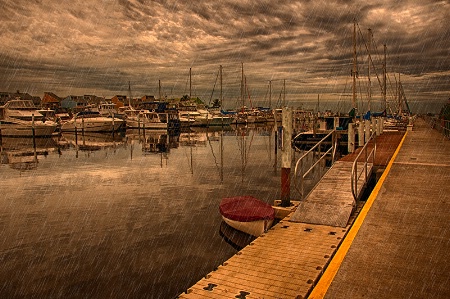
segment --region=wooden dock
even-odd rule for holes
[[[418,119],[412,131],[408,132],[397,155],[385,172],[369,198],[360,215],[336,254],[336,258],[332,261],[309,298],[450,298],[450,182],[450,140],[429,127],[423,120]]]
[[[289,222],[289,217],[276,225],[267,233],[258,238],[227,261],[216,270],[208,274],[178,298],[267,298],[304,298],[310,292],[347,232],[349,226],[342,228],[310,224]]]
[[[361,201],[356,207],[356,211],[350,214],[347,224],[343,227],[327,224],[296,222],[290,221],[296,211],[289,214],[286,218],[220,266],[178,297],[181,298],[293,298],[297,299],[306,298],[450,298],[450,231],[448,227],[450,220],[450,159],[449,140],[427,127],[423,121],[419,120],[416,128],[403,139],[404,143],[397,147],[400,133],[384,137],[396,142],[376,143],[382,153],[378,155],[379,159],[375,164],[387,168],[365,205]],[[324,203],[332,205],[340,201],[332,196],[338,186],[350,186],[350,175],[346,182],[339,179],[333,183],[322,180],[316,188],[317,198],[312,191],[309,198],[311,203]],[[350,200],[347,191],[335,192],[345,194],[342,205],[347,205]],[[348,156],[336,169],[351,162]],[[328,190],[321,190],[320,184],[328,184]],[[336,211],[334,206],[328,216]]]
[[[351,192],[351,175],[352,161],[342,161],[334,164],[304,201],[300,202],[299,207],[271,229],[235,255],[182,294],[179,298],[288,298],[306,298],[330,261],[346,234],[357,214],[358,206]],[[360,193],[364,185],[361,181],[358,188]],[[373,168],[369,165],[368,172]]]

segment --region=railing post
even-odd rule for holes
[[[332,135],[332,159],[331,164],[334,164],[335,159],[335,155],[337,148],[336,150],[337,144],[336,145],[337,141],[337,133],[335,130]]]
[[[364,124],[363,120],[360,120],[358,124],[358,146],[360,147],[364,146],[364,138],[365,140],[364,131]]]
[[[365,142],[366,142],[370,139],[371,133],[371,123],[370,119],[368,119],[364,121],[365,133]]]
[[[377,119],[377,132],[376,130],[377,134],[375,135],[379,136],[382,132],[382,119],[381,117]]]
[[[339,117],[334,117],[334,129],[336,130],[339,126]]]
[[[348,151],[349,153],[353,153],[355,149],[355,136],[354,127],[354,123],[349,123],[348,126]]]
[[[368,148],[366,145],[365,150],[365,158],[364,162],[365,160],[364,164],[365,178],[365,184],[367,184],[368,175],[367,170],[368,161],[367,148]]]
[[[371,119],[371,123],[372,133],[377,131],[377,120],[375,117]]]

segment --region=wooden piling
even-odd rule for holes
[[[355,136],[354,123],[349,123],[348,128],[348,151],[349,153],[353,153],[355,149]]]
[[[281,206],[286,207],[290,206],[290,171],[292,160],[292,148],[291,144],[292,134],[292,109],[288,107],[284,107],[282,111],[282,136],[281,159]]]

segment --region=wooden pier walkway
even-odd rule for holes
[[[266,233],[254,241],[182,294],[178,298],[278,298],[363,298],[449,298],[450,290],[450,242],[450,231],[448,225],[450,221],[449,179],[450,161],[449,141],[426,128],[425,124],[419,121],[418,128],[408,134],[402,149],[391,170],[392,160],[366,204],[359,203],[344,227],[327,224],[307,223],[289,221],[295,212],[290,214]],[[347,182],[339,181],[333,188],[339,185],[350,187],[350,175]],[[333,202],[330,189],[329,196],[323,196],[329,204]],[[395,155],[390,144],[387,151]],[[367,212],[374,201],[373,209]],[[363,221],[367,214],[368,222]],[[383,182],[390,171],[388,179]],[[362,226],[359,234],[357,229]]]
[[[413,131],[408,132],[400,149],[388,167],[372,193],[355,224],[350,231],[320,281],[308,298],[450,298],[450,140],[429,127],[422,119],[417,119]]]
[[[351,225],[357,213],[353,213],[358,208],[351,192],[351,169],[354,161],[338,161],[333,166],[324,176],[320,182],[294,212],[290,214],[266,233],[258,238],[231,258],[179,296],[179,298],[284,298],[306,298],[321,275],[324,269],[331,260],[335,252]],[[360,193],[364,185],[361,181],[358,188]],[[368,170],[370,174],[373,165],[369,165]]]

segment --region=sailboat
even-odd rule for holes
[[[242,62],[241,71],[241,86],[240,90],[241,94],[241,101],[242,105],[240,110],[237,114],[236,121],[234,122],[239,123],[247,124],[252,123],[259,123],[266,122],[266,118],[265,118],[263,113],[258,109],[253,107],[249,108],[245,105],[245,95],[248,95],[250,103],[252,107],[251,100],[249,94],[245,76],[244,75],[244,67]]]

